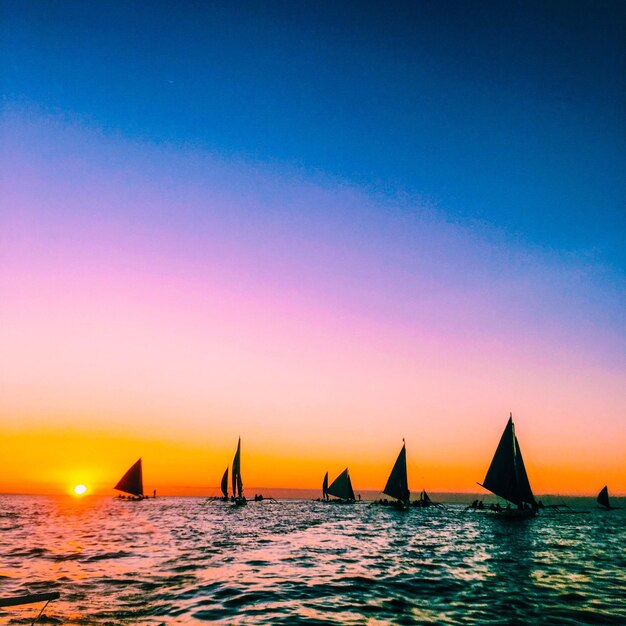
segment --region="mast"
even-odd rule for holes
[[[328,472],[326,472],[323,481],[322,487],[323,499],[326,500],[328,499]]]
[[[327,489],[327,493],[343,500],[354,501],[355,497],[348,469],[347,467],[333,482]]]
[[[511,414],[501,438],[485,478],[481,486],[498,496],[521,507],[525,503],[534,505],[535,501],[525,467],[519,443],[515,435],[515,430]]]
[[[136,496],[143,496],[142,464],[142,459],[140,458],[131,466],[114,487],[114,489]]]
[[[221,482],[221,490],[224,497],[227,498],[228,496],[228,476],[229,468],[227,467],[223,475]]]
[[[404,503],[408,504],[410,497],[410,493],[408,485],[406,458],[406,450],[404,440],[403,445],[390,474],[383,493]]]
[[[608,486],[605,485],[598,494],[597,499],[597,503],[606,508],[606,509],[610,509],[609,497],[608,492]]]
[[[233,461],[232,468],[232,492],[235,497],[241,498],[243,494],[243,489],[241,473],[240,460],[240,439],[239,437],[236,453]]]

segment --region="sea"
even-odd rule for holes
[[[333,505],[307,500],[266,501],[242,507],[193,497],[168,497],[131,502],[102,497],[0,496],[0,597],[58,590],[61,598],[48,604],[38,624],[51,624],[247,624],[626,624],[626,508],[602,512],[591,500],[563,514],[549,509],[533,519],[513,520],[470,510],[458,503],[435,508],[401,511],[364,502],[349,506]],[[41,608],[41,604],[0,609],[1,624],[31,624]]]

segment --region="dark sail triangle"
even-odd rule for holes
[[[533,494],[525,467],[521,451],[517,437],[515,437],[516,459],[515,465],[517,481],[517,494],[519,499],[523,502],[529,503],[531,504],[535,502],[534,494]]]
[[[240,462],[240,439],[239,437],[237,449],[233,462],[232,469],[232,489],[233,495],[241,498],[243,489],[242,486],[242,482]]]
[[[355,500],[355,497],[349,474],[348,468],[346,468],[333,482],[327,489],[328,494],[335,496],[344,500]]]
[[[229,470],[228,467],[227,467],[223,475],[221,482],[221,490],[224,497],[228,497],[228,474]]]
[[[610,509],[609,497],[608,492],[608,486],[604,486],[602,490],[598,493],[597,500],[598,504],[607,508]]]
[[[524,503],[534,504],[534,499],[515,432],[514,426],[511,415],[508,421],[482,485],[491,492],[517,505]]]
[[[328,493],[328,472],[326,472],[323,481],[322,489],[323,495],[323,499],[327,499]]]
[[[410,492],[408,487],[408,483],[406,459],[406,449],[404,443],[393,467],[383,492],[387,495],[403,502],[408,503],[410,498]]]
[[[136,496],[143,496],[142,465],[141,457],[137,462],[132,465],[115,486],[114,489]]]
[[[422,500],[425,502],[430,503],[431,501],[431,500],[426,491],[424,489]]]

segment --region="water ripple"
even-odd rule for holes
[[[443,510],[401,512],[366,506],[332,507],[315,502],[288,501],[237,508],[193,498],[166,498],[137,504],[104,498],[70,499],[2,496],[0,500],[0,519],[11,520],[0,532],[0,592],[3,596],[59,589],[63,596],[46,609],[48,623],[79,624],[140,624],[148,626],[210,622],[229,624],[528,624],[626,624],[626,540],[626,513],[618,511],[568,515],[546,514],[535,519],[512,524],[486,515],[467,513],[455,505]],[[10,624],[30,623],[36,610],[26,607],[0,613],[0,620]]]

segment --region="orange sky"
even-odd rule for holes
[[[93,494],[113,494],[112,487],[140,453],[143,459],[145,491],[150,494],[156,488],[161,495],[213,495],[217,493],[222,471],[231,464],[236,440],[230,445],[212,440],[207,432],[206,441],[165,440],[76,430],[63,431],[42,427],[31,430],[3,432],[4,447],[0,491],[10,493],[67,493],[77,484],[84,483]],[[290,446],[285,440],[258,442],[242,440],[244,485],[251,489],[256,487],[319,488],[324,472],[328,469],[332,478],[348,464],[355,489],[381,490],[401,444],[395,437],[383,436],[376,447],[327,446],[303,440]],[[492,430],[488,442],[450,439],[447,454],[421,448],[419,439],[407,441],[410,486],[414,490],[481,492],[475,483],[483,479],[500,434]],[[609,457],[600,460],[585,452],[583,445],[572,450],[572,457],[553,460],[540,457],[551,454],[548,446],[530,445],[523,448],[532,485],[536,493],[571,494],[594,494],[607,482],[614,495],[622,494],[623,472],[614,466]]]

